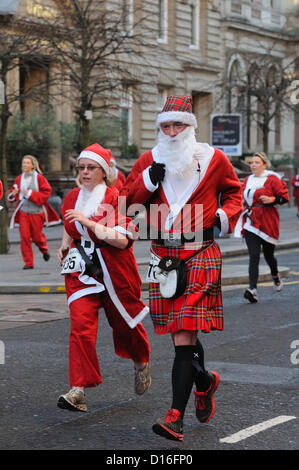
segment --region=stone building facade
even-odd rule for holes
[[[193,110],[199,122],[198,140],[209,143],[211,139],[210,117],[214,113],[241,112],[243,119],[243,154],[262,149],[263,141],[256,122],[246,111],[248,104],[246,92],[236,94],[231,86],[232,81],[249,75],[249,60],[245,59],[253,56],[257,65],[267,56],[272,56],[275,61],[289,67],[289,72],[296,81],[295,67],[292,61],[298,47],[298,35],[289,21],[290,12],[296,7],[296,1],[272,0],[145,0],[106,0],[111,8],[125,12],[124,28],[131,28],[135,20],[135,15],[143,15],[142,27],[150,47],[144,49],[144,59],[126,65],[134,68],[135,80],[123,84],[122,88],[114,91],[114,113],[126,120],[127,143],[137,145],[140,154],[152,147],[155,141],[155,125],[156,113],[160,111],[167,95],[174,94],[188,94],[193,96]],[[282,103],[278,114],[273,117],[268,138],[268,150],[271,157],[276,158],[285,154],[296,155],[299,160],[298,125],[294,112],[286,109]],[[8,14],[26,15],[27,19],[48,17],[59,14],[59,9],[63,7],[64,1],[46,0],[16,0],[7,4],[14,4],[15,9]],[[62,99],[56,106],[57,118],[69,122],[73,121],[72,102]],[[61,160],[61,156],[57,154],[52,157],[52,169],[58,171],[67,169]],[[119,155],[119,145],[115,141],[111,146],[115,155]],[[257,106],[253,99],[249,106]]]

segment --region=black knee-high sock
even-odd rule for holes
[[[194,356],[193,365],[196,370],[195,379],[195,383],[197,391],[205,391],[209,388],[210,384],[210,380],[206,370],[205,371],[204,358],[204,350],[202,345],[198,339],[197,339]]]
[[[171,408],[178,409],[181,414],[182,419],[184,414],[192,389],[195,378],[196,370],[192,363],[196,347],[192,345],[188,345],[184,346],[175,346],[175,355],[172,372],[172,381],[173,399]]]

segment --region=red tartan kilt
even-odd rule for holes
[[[187,286],[184,294],[178,298],[173,300],[162,298],[159,289],[159,284],[150,282],[149,289],[150,312],[154,327],[155,333],[160,334],[173,333],[182,330],[200,330],[205,333],[215,330],[223,330],[223,312],[221,286],[221,268],[222,262],[220,248],[216,242],[208,247],[211,242],[203,242],[203,247],[199,250],[187,250],[183,248],[176,248],[162,247],[154,242],[152,245],[152,251],[160,257],[169,256],[179,257],[185,259],[187,263]]]

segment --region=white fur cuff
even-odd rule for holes
[[[219,215],[221,224],[221,229],[220,236],[222,236],[228,234],[229,230],[229,225],[228,218],[226,214],[222,209],[218,209],[216,212],[217,215]]]
[[[155,185],[152,184],[149,174],[149,168],[151,167],[147,167],[143,172],[142,174],[143,176],[143,181],[145,186],[148,191],[153,192],[157,189],[159,184]]]
[[[161,123],[166,122],[181,122],[188,125],[194,126],[194,128],[197,128],[197,121],[195,115],[188,112],[174,111],[166,111],[168,112],[163,112],[159,114],[158,114],[156,122],[157,127],[159,127]]]

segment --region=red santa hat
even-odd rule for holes
[[[197,121],[195,116],[192,112],[192,96],[168,96],[162,111],[158,114],[156,122],[158,128],[162,122],[181,122],[188,125],[194,126],[194,128],[197,128]]]
[[[110,162],[111,158],[111,153],[110,149],[106,149],[101,146],[97,143],[95,143],[89,146],[81,152],[77,160],[78,161],[82,158],[86,158],[94,161],[98,163],[103,169],[106,174],[107,177],[109,173]]]

